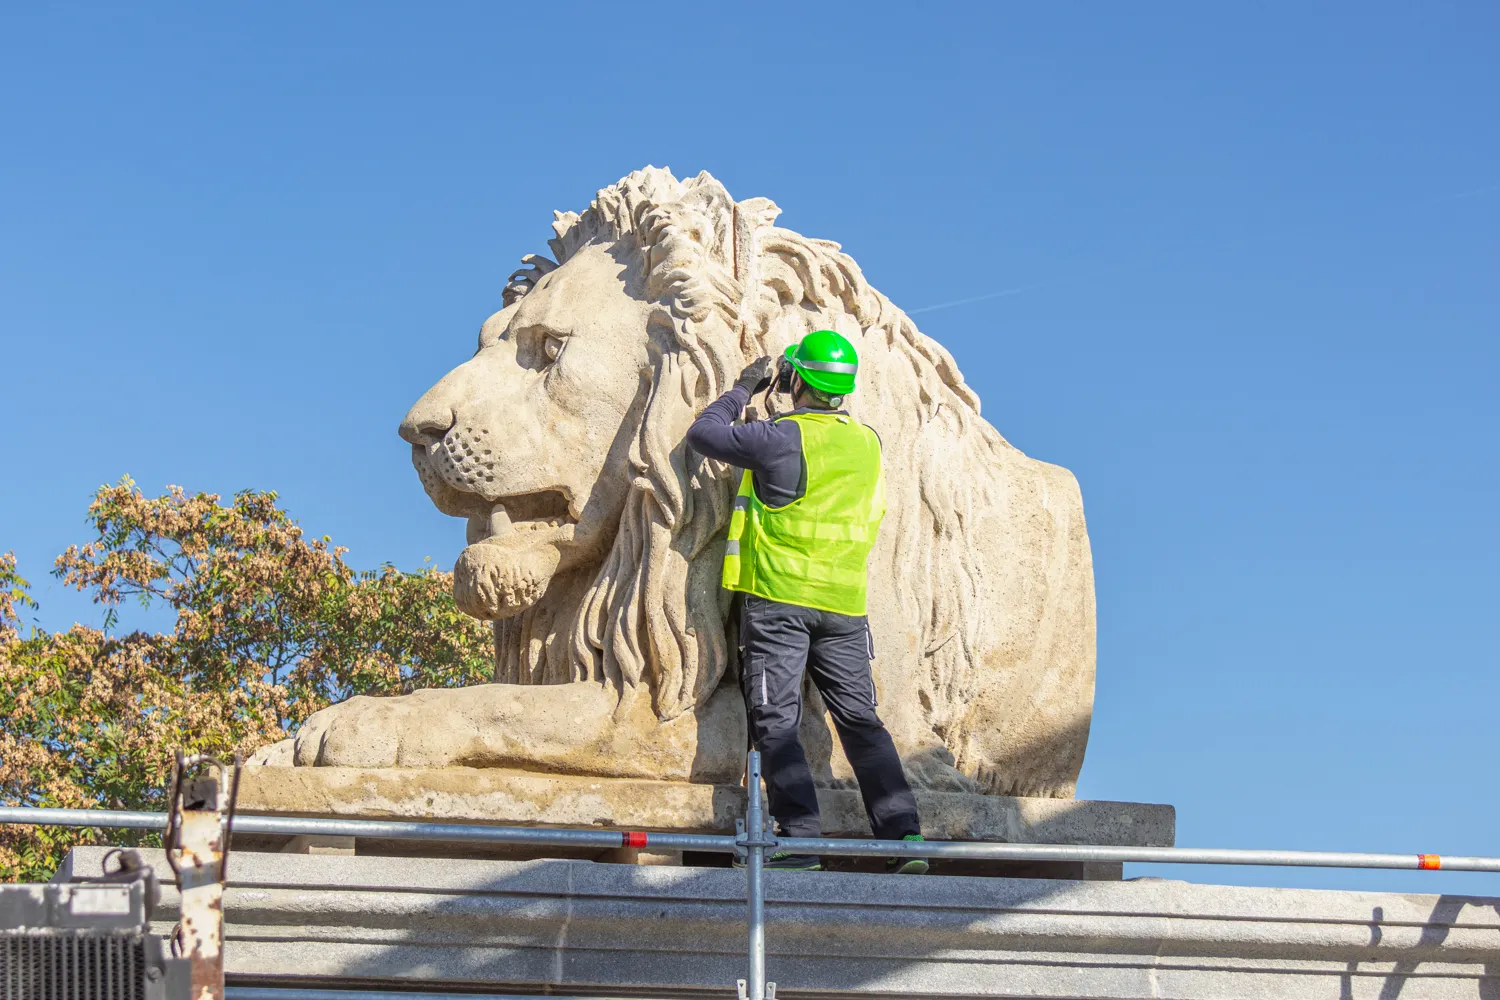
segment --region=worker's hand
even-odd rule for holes
[[[736,381],[736,386],[742,386],[748,389],[752,396],[764,390],[770,385],[775,373],[775,367],[773,359],[769,356],[762,356],[745,367]]]

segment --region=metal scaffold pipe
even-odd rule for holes
[[[920,843],[859,839],[779,838],[773,846],[786,852],[841,856],[916,857],[978,860],[1119,862],[1500,872],[1500,858],[1427,854],[1063,845],[925,841]],[[563,829],[418,822],[237,815],[230,824],[232,832],[245,834],[346,836],[377,839],[597,848],[631,847],[730,853],[743,848],[736,837],[727,835],[654,833],[595,829]],[[0,824],[153,830],[166,829],[166,815],[152,812],[13,807],[0,807]]]
[[[86,828],[131,829],[161,831],[167,829],[168,814],[141,811],[105,810],[38,807],[0,807],[0,824],[35,825]]]
[[[396,991],[381,989],[328,989],[288,987],[229,986],[226,991],[226,1000],[558,1000],[558,995],[546,996],[536,995],[458,992],[408,991]],[[620,998],[574,996],[569,995],[566,1000],[627,1000]]]
[[[741,846],[746,850],[748,947],[749,969],[747,982],[741,984],[741,1000],[768,1000],[765,966],[764,865],[766,846],[775,846],[776,841],[767,835],[767,824],[762,804],[761,759],[759,752],[751,750],[747,759],[747,810]],[[774,998],[774,983],[770,995]]]
[[[1102,847],[1090,846],[941,842],[901,843],[871,839],[831,841],[807,838],[780,838],[778,848],[793,853],[817,853],[850,856],[910,856],[953,859],[990,860],[1160,863],[1424,870],[1451,870],[1500,872],[1500,858],[1446,855],[1160,847]]]

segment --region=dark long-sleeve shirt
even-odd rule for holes
[[[802,453],[800,429],[796,421],[762,420],[738,425],[734,423],[750,400],[751,391],[737,384],[704,410],[687,432],[686,441],[690,448],[705,456],[752,471],[757,498],[770,508],[783,506],[800,498],[806,491],[806,471]],[[808,412],[805,408],[792,412]]]

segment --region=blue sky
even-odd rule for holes
[[[771,196],[791,229],[841,242],[873,282],[953,352],[998,429],[1028,454],[1072,468],[1082,483],[1096,566],[1100,633],[1096,714],[1080,795],[1176,804],[1181,845],[1500,854],[1497,760],[1497,331],[1500,327],[1499,7],[1478,3],[1097,4],[644,6],[346,5],[8,7],[0,17],[0,388],[10,425],[0,477],[0,551],[13,547],[39,590],[41,624],[57,629],[100,612],[47,577],[52,557],[87,534],[82,515],[93,488],[129,472],[148,490],[274,488],[307,529],[349,546],[356,565],[452,563],[464,531],[426,501],[394,430],[408,404],[466,354],[520,254],[544,250],[552,208],[582,210],[596,189],[647,163],[716,174],[736,197]],[[1500,894],[1492,875],[1136,867],[1133,872],[1198,880]]]

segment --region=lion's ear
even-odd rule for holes
[[[762,197],[754,197],[737,202],[736,209],[738,214],[756,228],[771,226],[783,211],[771,199]]]

